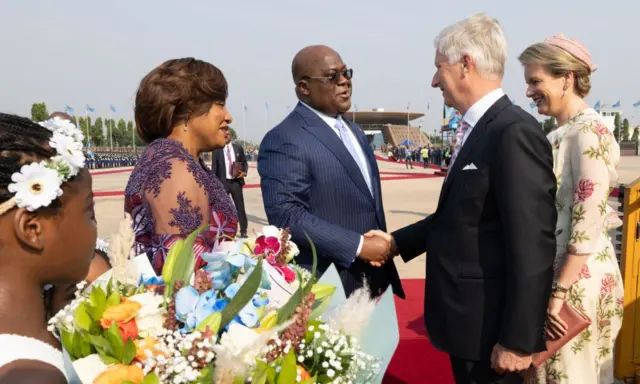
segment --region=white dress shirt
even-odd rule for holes
[[[225,162],[226,176],[228,180],[234,179],[233,175],[232,174],[233,168],[233,163],[235,160],[235,154],[234,149],[232,143],[230,143],[225,145],[223,149],[224,160]],[[228,153],[230,153],[231,163],[229,161],[229,156],[227,155],[227,151],[231,151]]]
[[[365,165],[365,169],[361,169],[365,180],[370,180],[370,175],[371,173],[370,166],[367,160],[364,152],[359,142],[351,129],[347,129],[348,133],[348,139],[353,143],[360,161],[361,163]],[[338,120],[346,127],[350,126],[343,120],[342,116],[338,116],[337,118],[329,116],[323,113],[318,111],[306,104],[301,102],[301,103],[312,111],[331,128],[342,142],[342,138],[339,131],[335,126]],[[365,237],[361,236],[359,245],[357,250],[356,257],[359,256],[362,249],[364,238]]]
[[[460,147],[461,149],[474,127],[493,104],[499,100],[504,94],[503,89],[499,88],[488,93],[470,107],[463,116],[462,118],[469,126],[462,139],[462,143]]]

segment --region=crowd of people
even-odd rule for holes
[[[103,151],[93,151],[85,148],[84,153],[87,160],[87,165],[89,169],[101,169],[121,167],[128,167],[136,165],[139,155],[132,150],[119,152],[112,152],[107,150]]]
[[[612,383],[613,346],[622,323],[622,279],[607,230],[621,224],[607,203],[609,187],[617,182],[618,145],[599,114],[583,101],[590,89],[590,75],[596,69],[585,46],[560,34],[528,47],[519,55],[527,85],[527,96],[536,102],[539,113],[556,118],[559,127],[546,138],[532,115],[512,103],[501,87],[507,55],[506,38],[498,22],[484,15],[476,15],[444,28],[435,40],[435,71],[431,86],[442,91],[445,103],[463,114],[436,211],[419,222],[391,232],[386,225],[378,165],[362,129],[342,117],[351,107],[353,72],[334,49],[324,46],[305,47],[294,56],[291,68],[298,104],[289,115],[264,137],[257,157],[264,208],[270,224],[291,230],[291,240],[299,245],[298,265],[310,269],[316,250],[319,274],[335,264],[347,296],[366,283],[375,298],[389,288],[400,298],[406,297],[393,257],[400,256],[406,263],[427,251],[425,317],[431,344],[449,354],[456,383],[522,383],[537,353],[547,350],[546,341],[561,338],[569,331],[561,312],[566,307],[590,317],[591,325],[536,369],[530,370],[528,379],[540,383]],[[43,291],[51,285],[59,293],[87,277],[95,258],[97,233],[90,174],[76,127],[60,116],[39,124],[17,116],[0,114],[0,247],[0,313],[0,341],[12,347],[0,351],[0,372],[8,382],[65,383],[69,377],[59,345],[46,330],[47,307],[43,304]],[[143,78],[136,93],[135,112],[139,135],[148,145],[137,160],[125,191],[124,211],[133,217],[136,252],[147,254],[156,272],[161,272],[170,246],[205,224],[194,245],[197,269],[206,263],[200,256],[218,243],[245,233],[247,220],[239,215],[236,197],[248,170],[238,147],[230,144],[229,126],[233,119],[226,106],[229,87],[221,70],[209,63],[189,57],[164,61]],[[202,161],[202,154],[214,151],[215,173]],[[306,241],[308,235],[313,240],[315,251]]]

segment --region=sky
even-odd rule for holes
[[[354,69],[353,101],[360,111],[383,108],[387,111],[405,111],[410,102],[412,112],[426,113],[424,119],[413,122],[430,133],[441,124],[442,100],[440,91],[429,87],[435,68],[433,39],[443,27],[480,11],[498,19],[506,33],[509,53],[503,87],[506,93],[529,112],[522,69],[516,56],[529,45],[560,32],[583,43],[589,50],[598,69],[592,76],[592,91],[587,100],[592,106],[597,100],[610,105],[621,99],[623,115],[633,124],[640,123],[640,108],[632,108],[632,104],[640,99],[639,44],[634,36],[640,14],[640,1],[618,0],[606,2],[565,0],[512,1],[350,0],[322,2],[295,0],[176,1],[162,0],[113,0],[97,2],[84,0],[0,0],[0,13],[4,16],[0,28],[0,111],[28,116],[33,102],[46,102],[49,111],[62,110],[65,104],[73,106],[77,114],[84,114],[85,103],[97,109],[91,116],[108,117],[110,103],[117,109],[114,118],[132,119],[135,93],[141,77],[165,60],[181,57],[193,57],[213,63],[223,71],[229,84],[228,107],[234,119],[232,125],[242,137],[258,143],[267,130],[279,123],[296,103],[290,68],[294,54],[306,45],[325,44],[338,51],[347,65]],[[247,113],[243,114],[243,104],[247,104]]]

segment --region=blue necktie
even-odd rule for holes
[[[338,130],[342,141],[361,171],[369,190],[373,195],[371,183],[367,166],[361,162],[356,149],[350,137],[349,128],[344,125],[340,120],[337,120],[335,126]]]

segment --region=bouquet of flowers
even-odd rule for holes
[[[253,238],[220,242],[211,253],[202,255],[208,265],[194,272],[193,242],[203,228],[173,245],[168,254],[161,276],[154,275],[145,254],[129,260],[130,233],[113,241],[110,253],[113,269],[88,287],[81,286],[76,299],[50,321],[50,330],[59,337],[81,382],[86,383],[261,383],[359,383],[380,382],[382,373],[397,343],[397,326],[391,295],[392,324],[387,324],[391,343],[383,352],[367,347],[367,331],[372,325],[367,320],[380,310],[388,311],[389,299],[377,303],[370,299],[368,289],[360,290],[346,301],[337,273],[333,267],[318,281],[315,277],[316,254],[311,272],[294,265],[298,247],[291,241],[288,231],[269,226]]]

